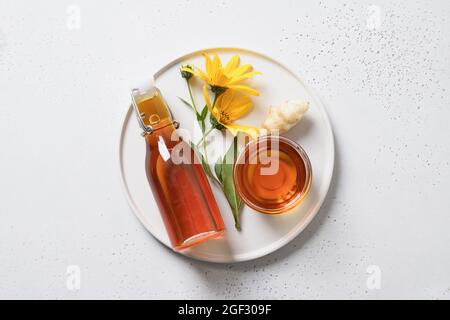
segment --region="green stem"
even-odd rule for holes
[[[186,79],[186,81],[189,93],[194,111],[196,115],[197,121],[199,123],[202,133],[203,149],[205,160],[207,164],[209,163],[207,154],[206,150],[205,137],[204,124],[204,120],[199,121],[198,119],[200,115],[196,106],[195,101],[193,97],[192,90],[190,84],[189,79]]]
[[[199,115],[198,110],[195,103],[192,92],[189,80],[187,78],[186,80],[188,89],[192,104],[193,107],[196,114],[197,115]]]
[[[209,163],[206,147],[206,142],[205,138],[206,136],[204,132],[203,133],[202,139],[203,143],[203,148],[205,160],[206,164],[209,165]]]
[[[214,127],[210,127],[210,129],[208,129],[207,133],[203,132],[202,140],[201,140],[203,143],[203,148],[205,156],[205,160],[208,165],[209,165],[209,163],[206,148],[206,139],[205,139],[208,134],[214,129]],[[215,105],[218,97],[218,95],[216,92],[212,106],[213,109]],[[210,116],[212,116],[211,114]]]
[[[206,138],[212,131],[215,128],[211,126],[205,133],[201,139],[196,145],[198,147]]]

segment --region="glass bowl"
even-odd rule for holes
[[[308,194],[311,185],[312,177],[311,163],[306,153],[301,146],[289,139],[282,136],[269,135],[263,136],[247,144],[236,160],[233,170],[233,179],[236,190],[245,204],[259,212],[267,214],[279,214],[287,212],[300,205]]]

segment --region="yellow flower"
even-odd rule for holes
[[[252,66],[248,64],[240,66],[240,59],[238,55],[233,56],[223,68],[219,56],[215,53],[212,61],[207,53],[203,53],[205,60],[205,65],[206,69],[205,72],[196,67],[197,75],[204,81],[211,86],[211,89],[214,93],[219,94],[223,93],[228,88],[245,93],[258,96],[259,92],[256,90],[242,84],[243,81],[252,77],[255,75],[260,74],[259,72],[252,72]]]
[[[206,103],[211,116],[221,125],[228,129],[233,135],[237,135],[238,132],[244,132],[250,135],[255,139],[256,139],[259,133],[259,129],[257,127],[240,125],[232,122],[244,116],[252,109],[253,105],[251,99],[247,96],[235,94],[237,93],[232,90],[228,90],[219,96],[213,106],[211,103],[206,85],[204,85],[203,90]]]

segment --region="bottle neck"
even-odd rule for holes
[[[175,126],[170,122],[167,125],[163,126],[158,126],[156,129],[155,127],[153,132],[145,135],[145,141],[151,145],[155,144],[162,138],[168,146],[172,146],[180,142],[180,137],[177,135]]]

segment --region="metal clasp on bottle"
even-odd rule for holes
[[[144,123],[145,113],[140,111],[136,102],[135,97],[135,93],[140,91],[140,90],[136,88],[131,90],[131,95],[132,105],[135,113],[137,117],[138,123],[141,128],[143,132],[141,134],[143,137],[148,134],[152,134],[155,130],[151,125],[147,125]],[[172,120],[172,123],[177,130],[179,127],[179,122],[174,120]],[[169,108],[169,112],[171,112],[170,110]],[[173,119],[172,115],[171,114],[172,119]]]

